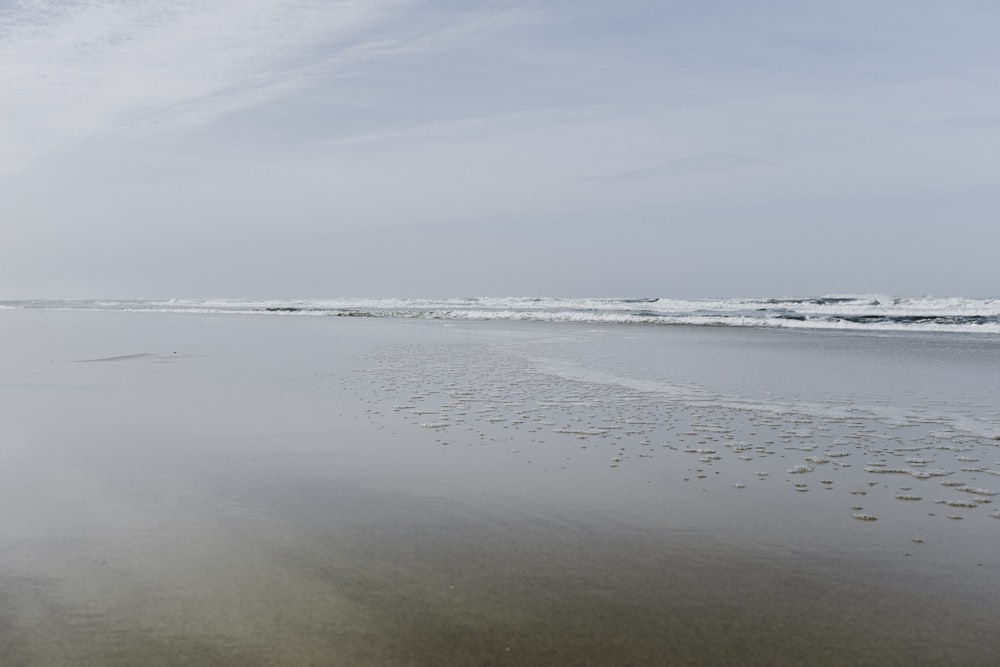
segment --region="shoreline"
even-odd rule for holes
[[[834,349],[789,348],[788,338],[738,332],[701,335],[605,329],[595,333],[555,326],[380,320],[185,317],[48,311],[44,322],[3,311],[0,469],[0,590],[8,601],[0,617],[5,664],[293,664],[334,662],[378,665],[531,664],[991,664],[1000,647],[992,604],[1000,590],[997,506],[941,507],[936,497],[977,497],[939,484],[951,478],[992,491],[990,474],[960,471],[967,451],[934,449],[938,445],[980,448],[978,467],[993,470],[997,446],[968,433],[936,438],[937,423],[885,423],[867,413],[811,416],[809,424],[751,407],[761,400],[757,384],[733,385],[733,359],[769,370],[778,403],[803,392],[866,409],[897,386],[908,408],[944,403],[939,412],[989,426],[995,417],[975,406],[996,392],[973,349],[940,358],[947,372],[916,376],[904,349],[887,358],[882,343],[860,348],[850,336]],[[841,353],[883,360],[884,385],[849,386],[854,368],[796,385],[814,366],[835,368]],[[954,466],[947,479],[864,472],[878,450],[887,461],[936,457],[923,467]],[[807,457],[838,450],[851,452],[808,473],[787,473]],[[720,388],[732,385],[746,409],[716,405]],[[879,514],[875,523],[852,519],[852,503]],[[900,485],[921,490],[922,501],[897,501]],[[117,359],[107,363],[71,363],[75,359]]]

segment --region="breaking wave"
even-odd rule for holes
[[[989,299],[836,295],[804,298],[719,299],[621,298],[581,299],[534,297],[423,299],[385,298],[302,299],[280,300],[239,299],[100,300],[44,300],[0,302],[0,309],[78,310],[200,313],[409,318],[458,320],[496,320],[745,327],[773,327],[830,330],[973,332],[1000,335],[1000,299]]]

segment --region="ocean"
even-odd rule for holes
[[[0,303],[0,662],[6,665],[249,664],[459,665],[683,664],[688,665],[993,665],[1000,652],[1000,506],[1000,340],[996,300],[841,297],[709,301],[517,299],[42,301]]]
[[[897,297],[878,295],[845,295],[795,298],[731,299],[612,298],[580,299],[533,297],[424,299],[364,298],[318,299],[269,299],[69,300],[0,301],[0,308],[23,309],[117,310],[125,311],[254,314],[280,313],[306,315],[471,320],[493,320],[783,328],[870,331],[925,331],[1000,334],[1000,299]]]

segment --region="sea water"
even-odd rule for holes
[[[407,298],[271,299],[61,300],[0,301],[0,308],[21,309],[95,310],[190,313],[278,314],[332,316],[472,320],[503,320],[560,322],[825,329],[875,331],[925,331],[1000,334],[1000,299],[897,297],[881,295],[834,295],[818,297],[735,299],[487,297],[434,299]]]

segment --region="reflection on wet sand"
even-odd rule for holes
[[[1000,648],[993,605],[998,589],[997,453],[996,416],[973,406],[927,396],[903,406],[844,392],[826,402],[721,392],[692,382],[668,386],[629,368],[608,374],[624,342],[597,340],[608,362],[601,368],[565,364],[574,342],[590,343],[616,330],[497,324],[450,327],[424,322],[59,313],[2,313],[5,334],[0,467],[0,649],[4,665],[285,665],[652,664],[829,665],[992,664]],[[714,334],[696,341],[667,329],[656,338],[696,355]],[[127,359],[128,363],[74,364],[73,359]],[[723,333],[734,346],[756,333]]]

